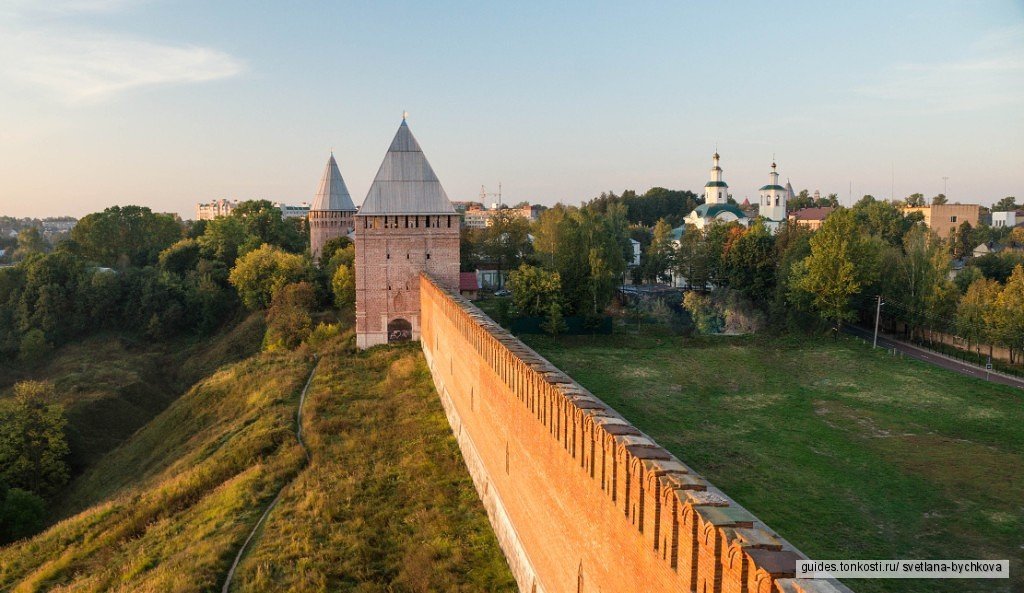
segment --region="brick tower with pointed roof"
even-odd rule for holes
[[[427,271],[439,284],[459,290],[459,233],[460,219],[404,118],[355,219],[356,330],[358,347],[363,348],[385,343],[420,339],[419,273]]]
[[[311,253],[314,261],[318,261],[325,243],[336,237],[345,236],[353,231],[356,210],[346,185],[342,177],[336,161],[332,152],[328,161],[308,215]]]

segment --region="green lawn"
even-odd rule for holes
[[[602,337],[567,337],[523,336],[525,341],[758,516],[813,559],[964,558],[1011,559],[1011,581],[860,580],[847,582],[855,591],[1011,591],[1024,589],[1024,391],[971,379],[918,362],[892,358],[853,339],[658,336],[645,332]]]

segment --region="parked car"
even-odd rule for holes
[[[498,290],[493,293],[497,297],[504,297],[511,296],[511,291],[503,288]]]

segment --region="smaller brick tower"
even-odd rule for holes
[[[348,235],[354,228],[354,217],[356,210],[332,152],[328,161],[317,192],[308,215],[311,253],[314,261],[318,261],[324,244],[334,238]]]
[[[459,233],[460,219],[404,119],[399,128],[355,220],[356,329],[358,347],[363,348],[391,342],[420,339],[419,273],[426,271],[441,284],[457,290],[459,281]]]

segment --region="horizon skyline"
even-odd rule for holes
[[[946,176],[949,201],[987,205],[1024,191],[1024,4],[1008,0],[843,7],[788,3],[767,9],[751,2],[726,7],[585,5],[505,7],[403,5],[396,20],[391,7],[328,4],[307,12],[229,2],[211,6],[192,0],[58,0],[41,8],[23,0],[0,0],[0,113],[0,216],[80,216],[112,205],[136,204],[192,218],[197,204],[220,199],[265,199],[292,204],[311,201],[331,148],[357,205],[361,204],[404,110],[451,200],[477,200],[481,184],[493,192],[501,182],[504,203],[578,204],[604,193],[664,187],[701,193],[716,148],[735,201],[755,198],[774,158],[794,189],[835,193],[845,206],[867,194],[884,199],[942,193]],[[762,45],[765,29],[788,33]]]

